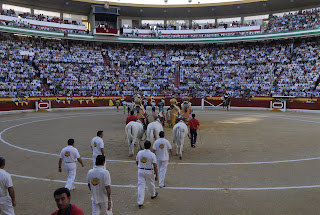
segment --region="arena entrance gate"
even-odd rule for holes
[[[282,111],[285,112],[287,107],[287,103],[286,105],[287,100],[290,100],[296,97],[294,96],[273,96],[273,100],[271,101],[270,102],[270,110],[272,110],[277,109]]]
[[[223,102],[217,105],[214,105],[208,101],[203,98],[201,101],[201,109],[204,109],[205,107],[205,103],[209,104],[211,107],[216,108],[221,107],[223,104]]]

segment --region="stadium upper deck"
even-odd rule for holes
[[[315,29],[319,27],[318,2],[313,0],[305,1],[296,1],[292,0],[287,3],[272,0],[265,2],[239,1],[220,3],[203,4],[201,1],[197,4],[191,1],[185,3],[186,8],[181,7],[181,5],[173,6],[171,2],[167,2],[162,5],[158,5],[155,7],[149,7],[145,5],[137,7],[133,4],[123,4],[123,2],[109,2],[103,6],[104,2],[94,1],[55,1],[54,5],[49,1],[41,1],[36,7],[31,1],[27,0],[22,2],[16,1],[12,4],[10,0],[0,5],[0,9],[8,14],[6,10],[14,9],[13,16],[18,16],[21,20],[2,20],[11,26],[45,30],[50,31],[54,30],[63,33],[85,33],[86,28],[92,32],[95,36],[78,36],[78,38],[87,39],[128,42],[149,42],[146,40],[130,40],[127,36],[151,37],[156,38],[186,38],[239,36],[274,32],[286,32],[294,30],[311,29]],[[1,30],[5,31],[34,34],[63,37],[67,35],[23,30],[1,26]],[[42,25],[31,23],[27,19],[32,20],[40,18],[46,22]],[[125,38],[109,38],[106,36],[115,35],[122,35],[122,31]],[[62,27],[62,24],[71,23],[70,27]],[[51,26],[52,23],[59,23],[61,26]],[[173,42],[171,41],[157,41],[151,40],[151,42]],[[215,42],[215,40],[211,40],[203,42]],[[82,29],[77,26],[86,26]],[[194,40],[192,41],[198,42],[201,40]],[[140,30],[142,26],[145,30]],[[313,34],[318,32],[311,31]],[[283,37],[290,36],[285,34]]]

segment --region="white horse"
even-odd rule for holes
[[[126,135],[127,135],[129,150],[129,156],[132,157],[134,153],[134,146],[137,140],[138,144],[138,150],[142,149],[141,144],[141,140],[144,133],[144,128],[142,123],[138,120],[139,121],[132,121],[127,124],[125,128]]]
[[[180,157],[181,160],[182,158],[183,146],[185,138],[186,137],[188,132],[188,128],[184,121],[182,120],[180,120],[173,128],[173,143],[175,144],[176,148],[176,155],[179,155]]]
[[[151,141],[151,138],[155,139],[154,140],[154,141],[158,139],[159,137],[159,132],[162,131],[163,131],[163,127],[159,119],[157,119],[157,120],[148,124],[147,129],[147,140],[150,141]]]

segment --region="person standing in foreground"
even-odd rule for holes
[[[188,122],[188,125],[190,129],[191,139],[191,147],[195,148],[195,146],[197,139],[197,130],[199,126],[200,125],[198,120],[195,118],[195,114],[192,114],[192,120],[191,118]]]
[[[50,214],[53,215],[84,215],[84,214],[83,210],[79,207],[75,205],[70,203],[71,198],[70,193],[70,191],[66,188],[60,188],[54,191],[54,197],[58,210],[57,210]]]
[[[169,153],[168,153],[169,151],[171,156],[172,154],[172,147],[170,143],[167,139],[164,138],[165,134],[164,131],[160,131],[159,133],[159,137],[161,137],[155,141],[153,145],[153,151],[156,155],[158,169],[159,171],[158,176],[159,174],[159,187],[161,188],[165,187],[165,186],[164,182],[168,164],[169,158]]]
[[[141,208],[143,204],[145,195],[145,187],[147,184],[147,188],[151,195],[151,199],[157,198],[158,194],[159,193],[155,191],[155,183],[158,179],[158,172],[155,154],[150,151],[151,143],[150,141],[145,141],[144,145],[145,149],[141,151],[139,151],[136,157],[136,163],[138,166],[138,197],[137,201],[139,208]]]
[[[68,142],[68,146],[62,149],[60,153],[59,166],[58,171],[61,172],[62,172],[61,165],[63,160],[64,164],[64,167],[67,173],[67,182],[65,187],[70,190],[71,190],[75,189],[74,182],[74,181],[76,177],[76,170],[77,166],[76,164],[77,160],[84,168],[84,166],[83,162],[78,151],[74,146],[74,139],[69,139]]]
[[[97,156],[100,155],[104,155],[104,143],[102,137],[103,139],[103,135],[104,137],[103,131],[99,130],[97,133],[97,136],[92,139],[91,142],[91,147],[93,154],[93,167],[95,167],[96,159]]]
[[[101,211],[106,214],[108,215],[112,215],[112,211],[111,188],[111,179],[109,171],[104,168],[105,159],[105,155],[98,155],[96,159],[96,166],[88,172],[87,176],[87,180],[88,186],[92,194],[91,201],[92,199],[92,215],[99,215]]]
[[[12,208],[16,206],[15,196],[15,193],[12,180],[11,175],[4,170],[5,166],[5,159],[1,157],[0,158],[0,214],[2,213],[6,215],[14,215],[14,208]]]

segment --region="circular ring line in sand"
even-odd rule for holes
[[[177,190],[183,190],[204,191],[219,191],[223,190],[238,191],[256,191],[277,190],[281,190],[302,189],[307,189],[320,188],[320,185],[310,185],[308,186],[297,186],[277,187],[265,187],[245,188],[233,188],[235,187],[230,188],[226,187],[222,188],[199,187],[164,187],[160,189]],[[37,180],[49,182],[64,183],[67,181],[59,180],[42,178],[26,176],[17,175],[15,174],[11,174],[11,176],[27,179],[33,180]],[[137,186],[135,185],[111,185],[112,187],[123,188],[137,188]],[[75,184],[82,185],[87,185],[87,183],[83,182],[74,182]]]
[[[46,152],[38,151],[25,148],[14,145],[6,141],[2,138],[2,135],[7,131],[13,128],[33,123],[62,119],[65,119],[77,117],[86,116],[109,115],[115,115],[112,113],[104,113],[92,114],[88,113],[90,114],[83,114],[71,115],[63,117],[59,117],[46,119],[37,120],[29,122],[19,124],[6,128],[0,132],[0,141],[1,141],[7,145],[17,149],[40,154],[49,155],[59,157],[59,154],[50,153]],[[185,165],[194,165],[211,166],[209,165],[215,166],[238,165],[253,165],[270,164],[283,163],[296,162],[307,161],[316,160],[320,160],[320,157],[317,157],[313,158],[291,159],[290,160],[268,161],[246,162],[241,162],[219,163],[183,163],[171,162],[168,164]],[[293,120],[312,123],[319,124],[320,124],[320,122],[294,118],[281,117],[277,117],[277,119]],[[135,161],[121,160],[105,160],[109,162],[130,163],[135,163]],[[238,114],[230,113],[226,115],[239,115],[243,116],[243,114]],[[92,160],[92,158],[81,158],[83,159]],[[270,118],[270,116],[267,117]],[[211,114],[213,113],[208,113]]]

